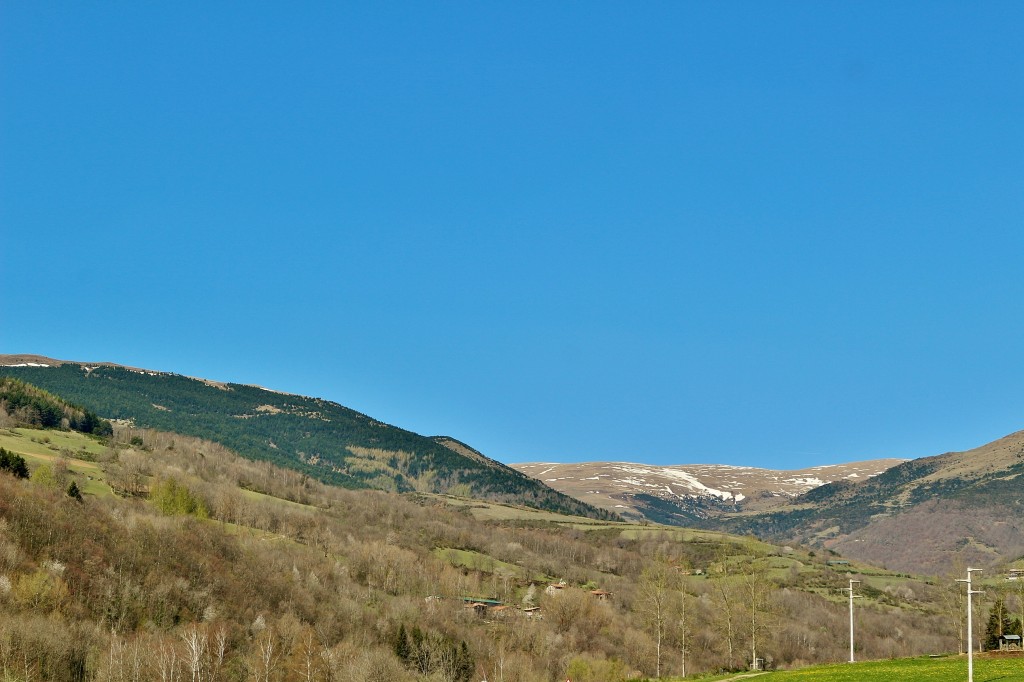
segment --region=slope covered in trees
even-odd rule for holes
[[[45,428],[61,428],[101,436],[109,436],[112,432],[111,423],[99,418],[93,411],[71,403],[37,387],[14,378],[0,376],[0,409],[11,419],[20,424]]]
[[[580,502],[477,452],[470,456],[437,441],[379,421],[331,401],[281,393],[243,384],[216,384],[178,375],[144,371],[115,366],[88,366],[68,363],[50,367],[0,366],[0,375],[16,377],[80,404],[109,419],[124,420],[141,427],[149,427],[207,438],[231,448],[244,456],[298,470],[321,481],[352,488],[366,487],[397,491],[441,492],[524,504],[554,511],[598,518],[612,518],[616,515]]]
[[[830,567],[825,556],[722,534],[610,523],[530,523],[513,518],[488,523],[433,496],[331,488],[296,472],[238,457],[218,444],[175,434],[120,428],[94,463],[71,460],[65,474],[85,485],[81,464],[97,465],[119,495],[86,494],[79,501],[48,481],[18,478],[0,471],[0,673],[10,680],[212,682],[255,679],[265,682],[449,682],[484,679],[529,682],[564,680],[615,682],[637,675],[662,676],[744,667],[753,654],[783,667],[846,659],[844,588],[851,572],[868,598],[858,601],[858,656],[864,659],[949,651],[958,648],[959,607],[953,582],[932,583],[861,566]],[[39,468],[48,456],[31,454],[38,440],[19,430],[0,434]],[[1008,592],[1003,606],[1015,616],[1024,600]]]

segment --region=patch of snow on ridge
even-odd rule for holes
[[[803,478],[797,478],[785,479],[784,482],[796,485],[805,485],[813,487],[817,487],[826,484],[824,480],[814,477],[805,477]]]
[[[715,489],[705,485],[695,476],[683,470],[668,468],[662,468],[655,470],[638,466],[618,465],[615,467],[624,472],[641,475],[661,475],[675,481],[700,494],[705,494],[718,497],[724,500],[741,499],[737,495],[735,499],[732,493]],[[642,480],[634,479],[625,481],[635,485],[642,485],[646,487],[657,487]]]
[[[730,500],[734,498],[732,493],[712,488],[702,483],[694,476],[684,471],[672,469],[665,469],[665,475],[678,480],[692,489],[700,492],[700,493],[718,497],[724,500]]]
[[[627,478],[623,479],[617,479],[613,482],[619,483],[623,483],[628,485],[646,487],[657,487],[657,484],[651,483],[643,479],[635,478]]]

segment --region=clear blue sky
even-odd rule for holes
[[[912,457],[971,447],[1024,427],[1024,2],[687,2],[45,3],[11,1],[0,12],[0,351],[116,362],[324,397],[422,434],[452,434],[502,461],[615,459],[662,463],[713,462],[790,467],[882,456]]]

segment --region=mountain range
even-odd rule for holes
[[[32,355],[0,355],[0,375],[18,378],[123,425],[170,431],[215,441],[250,459],[268,461],[335,485],[402,492],[439,493],[519,505],[599,519],[628,519],[753,535],[778,543],[801,543],[902,571],[932,574],[946,573],[955,562],[989,567],[1024,555],[1024,431],[973,449],[910,460],[881,459],[787,471],[705,464],[659,467],[627,462],[501,464],[452,436],[426,437],[382,422],[330,401],[278,392],[255,386],[213,381],[107,363],[68,362]]]
[[[519,463],[510,466],[576,498],[636,520],[646,519],[678,525],[692,524],[725,511],[759,511],[776,507],[816,487],[838,480],[854,481],[870,478],[906,460],[898,459],[879,459],[852,463],[818,466],[788,471],[730,465],[704,464],[661,466],[627,462]]]
[[[884,459],[791,471],[708,465],[661,467],[630,463],[516,464],[517,468],[566,493],[617,512],[628,518],[754,535],[763,539],[822,547],[845,556],[902,571],[929,574],[945,573],[954,564],[989,566],[1024,556],[1024,434],[1023,430],[974,449],[909,460]]]

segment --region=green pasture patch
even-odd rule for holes
[[[111,488],[102,480],[94,478],[86,478],[83,480],[79,479],[77,483],[80,491],[83,496],[92,496],[104,498],[108,497],[112,498],[115,496]]]
[[[679,542],[685,542],[725,544],[741,547],[752,553],[759,554],[773,554],[779,551],[778,547],[752,537],[733,535],[723,532],[700,530],[667,526],[658,526],[654,525],[640,526],[633,525],[623,529],[622,534],[623,539],[641,539],[652,534],[666,537],[672,541]]]
[[[861,577],[860,575],[856,575],[855,578],[861,580],[863,584],[880,590],[885,590],[885,588],[899,586],[903,585],[914,580],[914,579],[896,575],[868,576]]]
[[[202,523],[218,525],[224,533],[242,540],[258,543],[274,543],[299,547],[304,546],[296,540],[285,535],[263,530],[250,526],[237,524],[232,522],[210,519],[205,519]]]
[[[51,432],[36,430],[14,429],[0,431],[0,446],[12,452],[26,456],[31,455],[49,457],[60,455],[60,447],[55,445],[50,437]],[[45,441],[42,439],[50,439]]]
[[[251,500],[258,501],[263,501],[293,508],[297,508],[309,511],[314,511],[319,509],[318,507],[297,502],[255,491],[243,488],[238,489],[242,496]]]
[[[538,522],[545,523],[556,523],[585,529],[597,527],[607,527],[609,522],[590,519],[586,517],[568,515],[536,509],[479,500],[468,499],[454,496],[437,494],[421,494],[422,497],[440,501],[451,507],[468,509],[471,515],[477,520]],[[626,524],[617,524],[621,526]]]
[[[448,548],[435,548],[432,553],[439,558],[455,566],[468,568],[488,573],[495,573],[509,575],[516,577],[522,577],[523,571],[521,567],[496,559],[488,555],[470,550],[463,550]]]
[[[674,542],[707,542],[720,543],[725,542],[734,543],[742,539],[737,536],[731,536],[721,532],[697,530],[670,526],[650,525],[643,526],[632,526],[623,530],[621,534],[623,539],[638,540],[653,535],[664,536]]]
[[[68,432],[19,428],[0,431],[0,447],[23,456],[30,470],[33,470],[42,464],[50,464],[61,457],[61,449],[72,452],[66,459],[69,473],[76,482],[82,494],[100,497],[112,497],[113,493],[110,487],[106,484],[104,472],[96,462],[77,458],[75,454],[84,452],[90,457],[103,451],[104,446],[88,436],[74,432]]]
[[[101,454],[107,449],[105,445],[95,438],[73,431],[45,430],[39,429],[15,428],[0,431],[0,447],[23,454],[59,454],[62,449],[69,451],[71,456],[82,455],[88,458],[93,458]]]
[[[96,463],[89,461],[84,461],[70,457],[66,459],[71,478],[76,481],[82,495],[90,495],[98,497],[113,497],[114,493],[106,482],[104,473]],[[32,471],[40,465],[45,463],[49,464],[59,457],[58,455],[41,455],[25,454],[26,463]]]
[[[767,563],[768,574],[772,578],[782,580],[788,578],[795,567],[798,573],[807,573],[815,570],[796,559],[780,557],[772,557]]]

